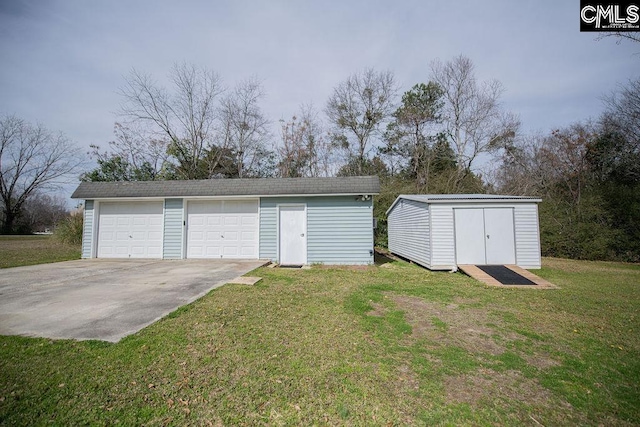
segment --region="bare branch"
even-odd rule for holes
[[[58,187],[74,174],[78,173],[81,163],[78,149],[61,133],[56,134],[40,125],[32,125],[14,116],[6,116],[0,120],[0,192],[4,213],[3,232],[9,233],[13,231],[14,220],[20,215],[21,208],[31,195],[40,190],[49,190]]]
[[[330,122],[333,126],[333,141],[346,152],[348,159],[356,159],[359,166],[356,172],[361,175],[363,163],[368,157],[373,144],[371,139],[380,135],[380,126],[390,115],[393,110],[397,89],[393,73],[389,72],[378,72],[370,68],[350,76],[336,87],[326,105],[325,112]]]

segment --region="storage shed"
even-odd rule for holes
[[[400,195],[388,210],[388,245],[391,252],[434,270],[456,270],[458,265],[468,264],[479,265],[514,265],[528,269],[537,269],[541,267],[541,255],[537,204],[542,200],[529,197],[477,194],[457,194],[453,195]]]
[[[82,258],[146,258],[169,259],[196,258],[249,259],[268,259],[285,265],[301,265],[314,263],[335,264],[373,264],[373,196],[379,192],[378,176],[362,177],[261,179],[227,179],[137,182],[82,182],[71,197],[85,201]]]

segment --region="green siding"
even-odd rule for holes
[[[165,199],[164,206],[164,219],[163,242],[163,259],[182,259],[183,235],[183,220],[183,199]]]
[[[93,237],[94,221],[94,200],[86,200],[84,208],[84,219],[82,241],[82,258],[91,258],[92,256]]]
[[[277,229],[277,204],[298,204],[303,203],[307,205],[307,257],[308,263],[338,264],[373,264],[373,205],[371,199],[367,201],[356,200],[356,196],[328,196],[319,197],[261,198],[260,213],[260,257],[277,261],[277,246],[278,242]]]

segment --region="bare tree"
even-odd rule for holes
[[[335,144],[345,151],[348,163],[356,163],[355,173],[359,175],[363,173],[363,167],[368,159],[373,144],[371,139],[380,134],[379,127],[390,115],[393,110],[397,89],[393,73],[389,72],[378,72],[370,68],[350,76],[335,88],[326,105],[325,112],[330,122],[333,126],[332,138]]]
[[[15,231],[14,226],[27,200],[38,191],[56,188],[72,175],[78,172],[81,161],[77,149],[66,136],[61,133],[53,133],[41,125],[32,125],[14,116],[6,116],[0,120],[0,196],[2,203],[4,221],[2,227],[2,233],[11,233]]]
[[[99,167],[82,175],[82,180],[91,181],[103,181],[120,180],[129,181],[138,180],[143,181],[160,179],[164,178],[163,172],[169,161],[167,151],[167,140],[153,138],[133,123],[127,126],[115,122],[114,129],[115,140],[109,142],[109,150],[103,151],[99,145],[91,145],[92,151],[90,155],[96,159]]]
[[[69,215],[66,200],[63,196],[58,194],[52,196],[47,194],[35,193],[30,196],[24,204],[21,221],[25,224],[27,228],[33,231],[45,231],[52,230],[58,223]]]
[[[612,128],[629,138],[636,143],[636,148],[640,150],[640,117],[640,77],[634,80],[630,80],[624,85],[620,84],[616,91],[603,98],[607,109],[603,115],[602,119],[602,123],[605,127]]]
[[[520,138],[504,149],[502,156],[502,164],[497,173],[496,185],[500,190],[509,194],[524,195],[537,195],[552,199],[559,199],[558,192],[562,195],[571,206],[578,207],[585,187],[589,171],[588,154],[589,147],[596,138],[598,130],[590,123],[575,123],[565,128],[553,130],[550,135],[532,135],[524,138]]]
[[[178,160],[177,178],[188,179],[208,178],[205,173],[209,170],[215,170],[220,158],[216,156],[207,156],[207,152],[214,146],[215,128],[218,119],[216,101],[218,96],[223,92],[219,77],[215,72],[205,69],[199,69],[192,65],[174,65],[169,77],[173,85],[173,92],[159,85],[149,75],[133,70],[120,92],[124,99],[120,112],[127,119],[134,122],[147,125],[153,139],[166,141],[169,153]],[[205,157],[213,164],[203,168],[202,161]],[[224,150],[213,150],[222,154]]]
[[[280,177],[309,177],[328,176],[332,158],[330,149],[327,142],[322,134],[322,126],[318,119],[316,112],[311,105],[303,105],[299,115],[295,115],[288,121],[281,120],[281,143],[276,149],[279,158],[278,167]]]
[[[616,44],[620,44],[622,40],[629,40],[633,42],[640,42],[640,35],[636,32],[628,32],[618,31],[616,32],[607,32],[598,36],[595,40],[601,40],[608,37],[612,37],[616,39]]]
[[[432,72],[432,79],[444,90],[442,116],[446,133],[452,144],[456,157],[460,178],[462,178],[471,171],[474,162],[480,154],[495,149],[503,147],[514,138],[519,127],[519,119],[514,115],[503,111],[500,105],[499,100],[503,92],[502,84],[495,80],[480,83],[476,80],[473,62],[468,58],[461,55],[447,62],[434,61],[431,66]]]
[[[260,155],[265,152],[266,143],[269,137],[268,126],[269,122],[259,107],[259,103],[265,95],[261,84],[255,77],[239,83],[236,87],[228,96],[223,99],[220,111],[220,118],[222,125],[222,145],[229,148],[233,154],[237,168],[237,175],[241,178],[256,167],[260,159]]]

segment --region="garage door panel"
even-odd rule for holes
[[[258,200],[225,200],[223,201],[201,201],[189,202],[187,224],[189,231],[187,245],[187,258],[258,258]],[[202,239],[193,236],[192,232],[202,233]]]
[[[189,220],[190,221],[190,225],[195,226],[200,226],[204,225],[205,218],[203,216],[197,215],[192,215]]]
[[[100,204],[99,211],[98,236],[98,257],[137,258],[161,258],[162,244],[163,202],[106,202]]]
[[[189,234],[189,240],[192,242],[200,242],[204,240],[204,232],[198,231],[190,231]]]
[[[222,201],[194,201],[189,203],[188,209],[190,214],[209,214],[222,213]]]
[[[139,240],[143,240],[147,239],[147,237],[148,233],[144,231],[132,231],[132,234],[131,232],[130,237],[134,240],[138,241]],[[133,244],[137,246],[139,245],[137,244]]]
[[[132,257],[137,257],[144,254],[145,252],[145,248],[141,246],[133,245],[132,244],[131,251]]]
[[[157,242],[162,240],[162,232],[155,231],[152,231],[148,232],[148,237],[149,239]]]
[[[257,218],[254,216],[247,216],[245,215],[241,217],[241,225],[244,226],[255,226],[257,222]]]
[[[238,226],[239,224],[239,219],[237,216],[233,216],[232,214],[224,217],[224,225],[227,226]]]
[[[248,257],[252,255],[253,255],[254,251],[252,247],[242,247],[241,250],[241,255],[244,257]]]
[[[106,216],[101,216],[100,221],[101,225],[104,227],[112,227],[116,225],[116,218],[111,216],[108,216],[104,215]]]
[[[224,233],[224,237],[225,243],[237,242],[238,241],[239,233],[236,231],[225,231]]]
[[[206,240],[209,241],[222,241],[221,231],[210,231],[206,232]]]
[[[239,214],[258,214],[258,205],[256,201],[225,201],[223,209],[224,213]]]
[[[224,246],[223,249],[223,255],[224,257],[233,258],[237,258],[239,255],[239,248],[236,246]]]
[[[206,222],[207,226],[220,228],[222,224],[222,219],[221,215],[217,215],[213,214],[211,216],[206,217]],[[201,222],[204,223],[204,220]]]
[[[211,258],[220,258],[221,252],[220,247],[216,247],[210,246],[206,248],[206,254],[205,252],[206,257]]]
[[[140,227],[141,226],[146,226],[148,221],[146,217],[140,216],[134,216],[132,219],[132,225]]]
[[[130,236],[129,231],[117,231],[116,233],[116,237],[115,241],[118,242],[128,241]]]

